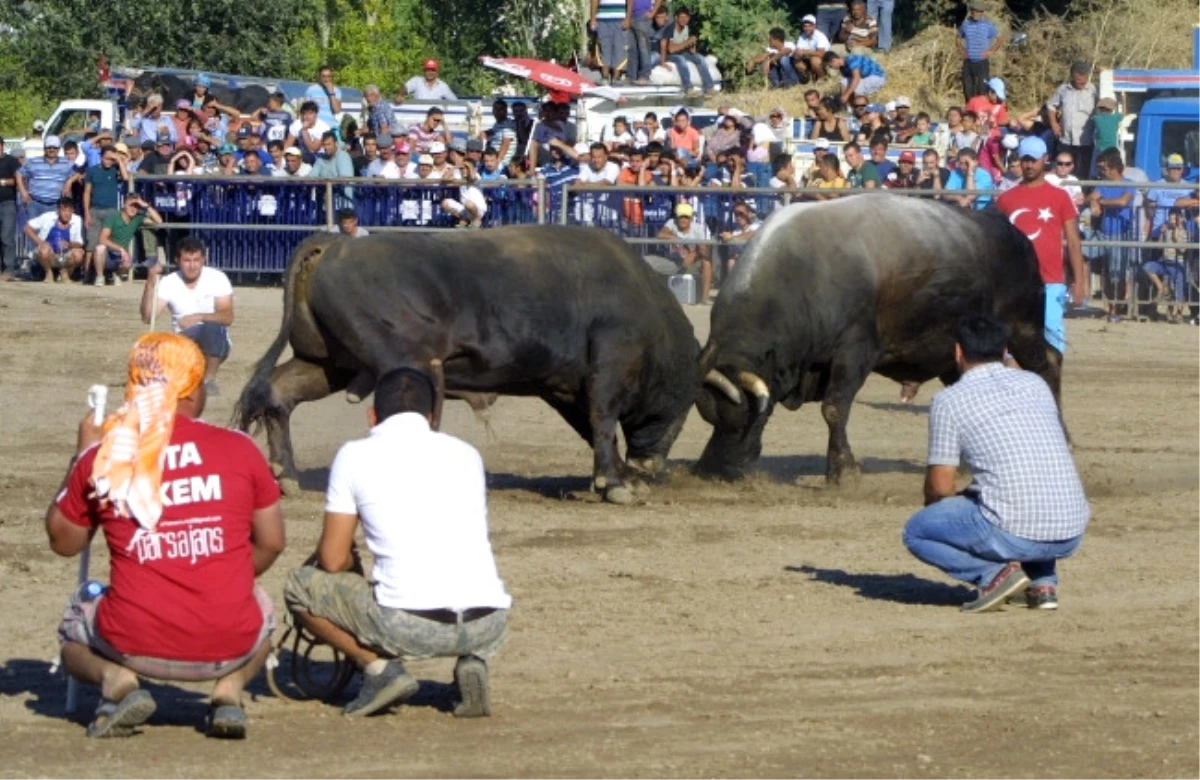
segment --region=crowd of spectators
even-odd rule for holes
[[[937,197],[964,208],[991,209],[991,191],[1008,189],[1020,180],[1017,144],[1028,135],[1040,136],[1055,153],[1050,181],[1068,188],[1079,210],[1084,237],[1154,241],[1195,230],[1196,193],[1164,187],[1145,194],[1117,184],[1085,190],[1072,182],[1089,178],[1141,180],[1116,149],[1120,114],[1112,99],[1098,99],[1090,65],[1081,62],[1038,109],[1019,114],[1009,110],[1007,82],[989,74],[988,60],[1003,40],[977,0],[959,30],[966,101],[935,120],[902,95],[884,103],[875,95],[886,87],[886,74],[870,54],[883,46],[884,31],[861,0],[851,0],[830,35],[828,13],[804,16],[796,43],[779,27],[770,31],[767,51],[746,63],[780,87],[803,88],[807,137],[813,162],[799,167],[789,150],[794,125],[781,106],[755,118],[731,105],[719,106],[716,124],[700,129],[684,105],[661,117],[655,112],[617,117],[594,143],[579,137],[568,104],[551,99],[535,104],[495,100],[492,127],[472,138],[453,134],[436,104],[421,121],[402,128],[377,85],[366,85],[360,121],[338,121],[342,96],[333,71],[324,67],[298,106],[274,92],[263,107],[246,114],[220,103],[199,77],[194,92],[166,113],[161,97],[152,94],[120,140],[105,128],[91,127],[80,143],[47,138],[44,155],[16,168],[10,158],[0,158],[0,231],[12,223],[3,204],[21,199],[32,222],[25,229],[47,278],[68,279],[77,268],[99,285],[108,272],[117,284],[128,267],[127,225],[133,217],[157,221],[187,209],[188,186],[166,187],[134,214],[119,208],[121,191],[132,173],[180,176],[391,180],[418,194],[398,201],[390,224],[478,227],[506,221],[503,202],[532,203],[534,191],[511,184],[543,181],[549,212],[642,238],[677,232],[683,204],[707,240],[731,246],[716,253],[696,252],[679,243],[666,251],[678,270],[717,261],[717,277],[736,261],[736,247],[768,213],[785,201],[839,197],[837,190],[884,188],[944,191]],[[694,42],[688,9],[652,2],[620,5],[594,0],[593,11],[601,47],[636,40],[636,29],[649,29],[663,61],[689,54],[671,44]],[[1184,300],[1183,253],[1090,249],[1092,259],[1107,281],[1118,286],[1131,262],[1152,261],[1146,277],[1161,294]],[[395,97],[431,100],[454,99],[452,88],[439,78],[439,63],[431,58]],[[335,207],[351,211],[378,188],[338,186]],[[1182,150],[1171,150],[1165,181],[1181,180]],[[639,194],[586,191],[616,185],[638,187]],[[637,82],[641,67],[612,64],[610,79],[629,69]],[[261,217],[275,213],[275,198],[259,197]],[[712,188],[713,195],[668,192],[678,187]],[[5,244],[5,272],[12,273],[12,250]],[[573,193],[564,205],[561,189],[570,183]]]

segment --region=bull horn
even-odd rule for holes
[[[760,414],[765,412],[770,401],[770,392],[764,380],[752,372],[747,372],[743,371],[738,374],[738,384],[749,393],[757,398],[757,407]]]
[[[741,405],[744,399],[741,393],[738,389],[726,376],[716,369],[712,369],[707,374],[705,378],[705,384],[711,385],[718,390],[735,405]]]

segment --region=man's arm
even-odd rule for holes
[[[286,536],[281,508],[278,501],[269,506],[253,512],[251,535],[255,577],[259,576],[268,570],[286,546]]]
[[[92,224],[91,205],[93,190],[93,186],[91,182],[85,179],[83,195],[84,217],[84,225],[90,228]]]
[[[861,81],[861,73],[858,68],[853,69],[845,87],[841,94],[841,99],[842,103],[848,103]]]
[[[101,230],[98,240],[98,244],[106,247],[119,254],[124,258],[128,255],[128,250],[112,240],[112,236],[111,229],[105,225]]]
[[[993,24],[993,29],[994,33],[991,44],[982,56],[986,60],[991,58],[1000,48],[1003,44],[1004,40],[1004,36]]]
[[[926,506],[955,495],[955,480],[957,467],[944,465],[928,465],[924,485],[924,498]]]
[[[1132,189],[1128,189],[1121,195],[1114,198],[1099,198],[1098,203],[1103,207],[1115,207],[1120,208],[1124,207],[1130,203],[1134,197],[1134,193]]]
[[[342,104],[339,96],[338,95],[339,88],[335,86],[332,90],[326,93],[330,103],[331,113],[335,115],[342,111]]]
[[[147,268],[147,281],[144,285],[139,307],[141,318],[144,324],[149,324],[151,320],[151,315],[155,308],[160,315],[167,307],[167,302],[158,298],[158,290],[162,272],[162,266],[156,263]]]
[[[351,570],[354,565],[354,536],[358,521],[358,515],[330,512],[326,511],[322,531],[317,550],[317,563],[326,572],[339,572]]]
[[[76,460],[90,447],[101,440],[103,433],[101,426],[96,425],[93,419],[93,414],[89,411],[78,427],[77,436],[76,454],[71,460],[61,485],[47,510],[45,518],[45,526],[51,550],[62,557],[73,557],[88,547],[94,528],[85,527],[71,521],[59,508],[57,498],[69,485]]]
[[[214,313],[198,313],[184,316],[180,318],[178,323],[181,330],[203,323],[212,323],[228,327],[232,324],[234,319],[233,302],[233,295],[228,295],[214,298]]]
[[[964,25],[959,28],[956,38],[956,46],[958,53],[961,57],[966,58],[967,54],[965,39],[965,21]]]
[[[27,203],[31,202],[32,198],[26,186],[25,178],[28,175],[23,167],[22,169],[18,170],[16,177],[16,184],[18,192],[22,202]]]
[[[1075,305],[1084,306],[1088,300],[1088,289],[1089,275],[1086,270],[1081,249],[1081,238],[1077,219],[1070,219],[1063,222],[1063,228],[1065,235],[1068,261],[1073,273],[1073,283],[1071,292]]]

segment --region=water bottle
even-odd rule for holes
[[[95,580],[90,580],[84,584],[81,593],[82,601],[87,602],[93,601],[105,593],[107,589],[103,584]]]

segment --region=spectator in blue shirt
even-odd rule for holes
[[[328,66],[322,66],[318,74],[318,83],[308,87],[305,93],[305,98],[316,103],[318,107],[318,119],[325,122],[332,128],[336,128],[338,123],[337,116],[342,110],[342,93],[340,88],[335,86],[333,70]]]
[[[43,157],[27,159],[17,177],[16,183],[21,200],[26,204],[28,219],[33,218],[56,209],[59,201],[62,197],[70,195],[69,181],[76,169],[71,162],[59,156],[61,145],[59,136],[47,136],[44,142]]]
[[[163,97],[156,93],[147,97],[144,113],[139,117],[135,117],[132,124],[137,127],[141,140],[153,142],[157,140],[161,130],[165,130],[173,146],[178,140],[177,133],[173,119],[162,114]]]
[[[842,104],[848,104],[854,95],[870,95],[882,88],[886,82],[886,75],[884,69],[876,61],[865,55],[857,54],[845,55],[831,50],[825,53],[823,60],[826,71],[840,70],[842,89],[839,97]]]
[[[1144,208],[1151,225],[1150,236],[1151,240],[1157,240],[1169,212],[1181,199],[1190,201],[1190,191],[1183,189],[1172,189],[1163,188],[1150,190],[1146,195],[1144,201]],[[1185,169],[1184,157],[1176,152],[1168,156],[1165,177],[1161,183],[1168,184],[1177,184],[1182,182]]]
[[[988,81],[990,76],[990,58],[1000,46],[1002,39],[996,26],[984,16],[987,4],[982,0],[970,0],[968,16],[960,27],[957,40],[958,50],[963,57],[962,78],[965,100],[969,101],[973,97],[986,94]]]
[[[951,172],[944,189],[950,191],[969,191],[992,190],[994,182],[990,174],[979,166],[977,153],[971,149],[959,150],[956,169]],[[987,207],[992,201],[991,196],[966,195],[947,198],[952,202],[956,202],[963,207],[981,210]]]
[[[1109,148],[1100,153],[1096,161],[1097,174],[1103,180],[1114,183],[1097,187],[1087,196],[1092,225],[1083,227],[1082,233],[1085,239],[1100,240],[1138,240],[1134,226],[1134,188],[1116,183],[1129,180],[1124,176],[1124,163],[1117,148]],[[1116,299],[1123,298],[1123,284],[1133,249],[1122,247],[1085,246],[1082,251],[1093,263],[1093,273],[1100,272],[1104,286],[1108,317],[1111,322],[1118,322]],[[1098,220],[1099,224],[1097,231],[1094,224]],[[1087,212],[1083,216],[1087,222]]]

